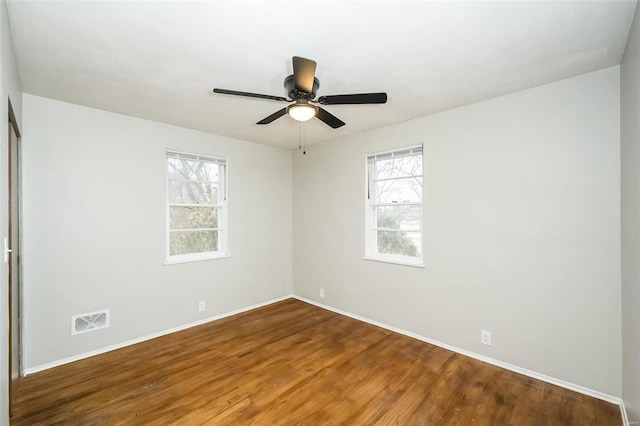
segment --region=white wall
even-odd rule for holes
[[[3,100],[8,96],[10,99],[17,123],[19,128],[21,128],[22,120],[22,90],[15,57],[12,38],[9,24],[6,0],[0,0],[0,40],[1,46],[0,67],[2,75],[2,80]],[[2,111],[4,112],[7,106],[3,104]]]
[[[23,166],[25,327],[24,340],[24,364],[27,369],[115,344],[286,295],[292,292],[292,153],[288,151],[24,94]],[[227,157],[230,258],[184,264],[165,266],[165,152],[166,148]],[[75,336],[70,335],[70,315],[102,309],[111,308],[111,328]],[[199,299],[207,301],[207,310],[200,314],[197,308]]]
[[[620,246],[619,67],[615,67],[407,122],[309,147],[306,156],[294,155],[294,291],[298,295],[488,357],[617,397],[621,395]],[[425,179],[425,269],[364,260],[365,153],[424,143]],[[492,331],[493,346],[480,345],[480,329]],[[325,299],[318,298],[321,286],[327,291]]]
[[[13,48],[5,0],[0,0],[0,136],[0,242],[8,233],[8,200],[7,196],[8,186],[7,162],[8,106],[7,98],[11,103],[19,128],[21,128],[22,106],[22,95]],[[0,260],[0,397],[0,425],[8,425],[9,421],[8,412],[8,363],[9,355],[8,351],[9,329],[8,302],[8,265]]]
[[[622,394],[629,420],[639,422],[640,418],[640,168],[640,19],[636,13],[621,67],[621,145],[622,193],[622,333],[623,339]]]

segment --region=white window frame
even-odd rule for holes
[[[226,157],[219,157],[183,152],[171,149],[167,149],[164,163],[166,176],[165,180],[166,212],[165,255],[165,265],[193,262],[224,258],[230,257],[229,247],[228,216],[228,179],[227,175],[228,163]],[[214,230],[218,231],[218,250],[209,252],[192,253],[177,255],[170,255],[170,207],[173,205],[184,205],[180,204],[171,203],[169,197],[169,183],[168,158],[181,158],[193,161],[198,161],[215,163],[223,167],[223,171],[219,173],[220,185],[219,195],[221,199],[218,204],[212,205],[218,208],[218,227],[204,230]]]
[[[386,151],[367,154],[365,160],[365,209],[366,213],[365,226],[365,255],[362,259],[409,266],[424,267],[424,158],[422,145],[417,145]],[[377,247],[377,232],[383,228],[377,228],[377,220],[376,209],[387,204],[383,204],[377,203],[375,198],[375,185],[376,179],[374,166],[376,161],[407,156],[417,155],[418,154],[422,156],[422,169],[420,175],[411,175],[414,177],[421,177],[423,182],[422,191],[421,202],[402,203],[404,202],[388,204],[392,206],[403,205],[420,205],[420,222],[418,231],[411,231],[420,233],[420,254],[416,257],[392,254],[379,253]]]

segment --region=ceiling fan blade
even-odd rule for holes
[[[383,92],[378,93],[350,94],[322,96],[318,98],[318,103],[325,105],[354,104],[383,104],[387,102],[387,94]]]
[[[294,56],[293,58],[293,72],[295,84],[295,88],[300,91],[312,94],[316,67],[316,62],[305,58]]]
[[[287,108],[282,108],[284,109],[279,110],[260,121],[255,124],[258,124],[262,125],[264,124],[268,124],[281,117],[287,113]]]
[[[322,121],[326,124],[335,129],[341,127],[345,125],[345,123],[333,115],[322,108],[317,107],[317,112],[316,117]]]
[[[214,93],[232,95],[249,97],[265,99],[278,101],[282,101],[289,102],[289,100],[283,97],[268,95],[251,93],[249,92],[243,92],[231,90],[215,88],[213,90]]]

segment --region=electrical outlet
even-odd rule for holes
[[[202,312],[206,310],[206,302],[204,301],[200,301],[198,304],[199,313],[200,312]]]
[[[487,345],[491,345],[491,332],[486,330],[481,330],[481,343]]]
[[[324,288],[320,288],[320,297],[324,298],[325,296],[325,290]]]

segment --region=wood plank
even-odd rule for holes
[[[621,418],[618,406],[520,375],[432,345],[289,298],[278,303],[31,375],[20,380],[12,420],[13,425],[148,425],[327,424],[562,425],[621,425]]]

